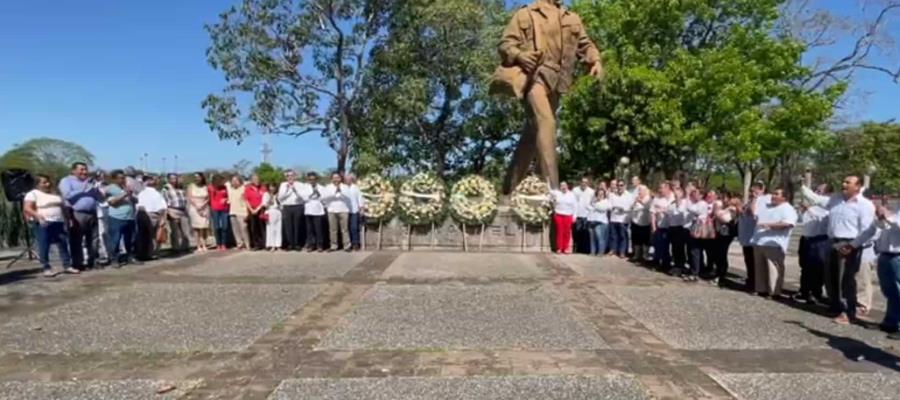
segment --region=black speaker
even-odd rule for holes
[[[9,169],[0,173],[0,177],[5,195],[8,201],[13,202],[20,202],[24,200],[25,195],[35,187],[35,179],[27,170],[19,169]]]

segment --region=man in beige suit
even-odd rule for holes
[[[561,96],[565,94],[571,85],[577,61],[580,61],[590,68],[590,75],[600,78],[603,72],[599,51],[587,35],[583,24],[579,16],[565,9],[559,0],[537,0],[517,11],[504,31],[499,50],[503,64],[501,68],[516,73],[524,73],[526,78],[512,84],[515,95],[523,100],[528,118],[525,129],[513,156],[513,160],[504,183],[504,190],[507,194],[518,184],[536,156],[538,170],[554,188],[558,186],[558,176],[556,142],[556,114]]]

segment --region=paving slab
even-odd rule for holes
[[[76,302],[63,305],[42,313],[15,318],[0,327],[0,349],[7,352],[44,353],[48,354],[127,351],[136,352],[234,351],[244,349],[276,324],[315,296],[321,287],[314,285],[176,284],[139,284],[101,293]]]
[[[215,277],[234,277],[238,276],[255,277],[326,278],[336,278],[342,276],[370,255],[366,252],[357,252],[351,253],[341,252],[323,253],[289,252],[246,252],[241,254],[221,260],[208,260],[195,266],[182,270],[169,272],[175,274]]]
[[[705,286],[686,287],[679,285],[662,287],[638,287],[604,286],[600,290],[657,336],[674,348],[695,350],[718,349],[785,349],[860,346],[884,346],[886,341],[883,333],[856,326],[842,326],[832,323],[830,319],[805,311],[795,309],[783,304],[742,293]]]
[[[561,295],[553,289],[539,285],[522,285],[501,284],[473,286],[447,285],[378,285],[369,291],[357,305],[319,345],[325,349],[591,349],[608,348],[602,339],[590,328],[588,323],[579,319],[561,300]]]
[[[894,400],[900,397],[900,374],[863,373],[752,373],[748,374],[714,374],[710,376],[738,398],[745,400],[841,400],[854,399],[877,400]]]
[[[601,278],[605,279],[614,278],[636,278],[659,279],[664,278],[665,276],[643,267],[638,266],[627,261],[614,257],[601,257],[577,254],[579,255],[554,255],[555,259],[564,264],[582,276],[589,278]]]
[[[76,400],[173,400],[181,397],[198,385],[198,381],[171,382],[147,380],[123,380],[119,381],[64,381],[52,382],[30,381],[16,381],[0,382],[0,400],[55,400],[59,399]],[[163,393],[156,393],[162,389],[174,386],[174,389]]]
[[[545,277],[546,273],[536,265],[534,257],[520,254],[458,253],[404,253],[393,262],[383,275],[386,278],[431,279],[457,279],[464,278],[487,279],[507,278],[516,279]]]
[[[642,386],[633,378],[626,376],[587,377],[567,376],[563,377],[487,377],[453,378],[315,379],[286,380],[270,395],[270,400],[341,399],[396,400],[442,400],[446,399],[465,400],[525,400],[530,399],[553,400],[580,400],[584,399],[603,400],[634,400],[650,398]]]

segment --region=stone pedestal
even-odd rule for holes
[[[420,251],[437,250],[446,251],[451,250],[465,251],[464,246],[470,252],[486,251],[505,252],[550,252],[550,226],[523,226],[513,212],[507,206],[500,206],[494,220],[485,226],[482,237],[482,225],[469,225],[465,227],[465,242],[463,235],[463,226],[448,216],[441,224],[435,225],[433,231],[431,225],[409,227],[397,218],[380,226],[381,232],[380,242],[381,249],[389,250]],[[364,236],[366,250],[379,250],[379,224],[366,223]]]

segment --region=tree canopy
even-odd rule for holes
[[[45,174],[58,179],[68,174],[73,163],[82,162],[92,166],[94,159],[93,154],[81,146],[75,143],[57,139],[44,137],[29,140],[23,143],[15,145],[0,157],[0,170],[20,168],[35,173]]]

